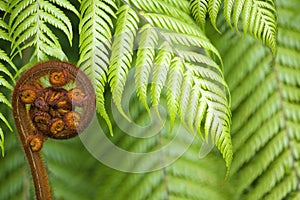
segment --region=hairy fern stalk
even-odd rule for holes
[[[90,78],[96,91],[97,117],[107,140],[99,140],[90,134],[90,138],[106,157],[119,162],[116,168],[101,162],[84,148],[79,138],[68,141],[46,141],[42,152],[47,165],[54,199],[205,199],[256,199],[300,199],[300,145],[300,89],[300,41],[299,14],[300,4],[298,0],[92,0],[0,0],[0,147],[3,158],[0,159],[0,199],[32,199],[34,195],[27,165],[23,160],[23,153],[19,147],[12,118],[11,103],[11,92],[19,75],[35,63],[53,59],[71,62],[81,68]],[[147,155],[163,149],[156,159],[141,159],[128,165],[127,157],[122,157],[106,146],[105,141],[109,141],[115,146],[127,152]],[[139,174],[129,173],[144,166],[155,170],[144,171]],[[122,166],[131,166],[133,171],[127,170],[117,170]],[[188,148],[183,148],[190,141]]]

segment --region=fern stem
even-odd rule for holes
[[[19,135],[20,140],[24,149],[26,157],[28,161],[33,179],[36,197],[37,200],[52,200],[51,193],[47,173],[39,151],[32,151],[27,139],[31,135],[30,130],[31,130],[30,125],[31,123],[26,111],[26,107],[20,101],[17,94],[16,94],[18,90],[14,90],[12,102],[13,107],[14,117]]]
[[[14,94],[12,102],[15,122],[16,122],[16,127],[18,131],[20,140],[22,144],[27,159],[29,163],[34,184],[36,197],[37,200],[50,200],[52,199],[47,173],[43,162],[41,156],[39,152],[32,151],[31,147],[28,144],[27,139],[30,135],[29,131],[30,123],[28,115],[27,117],[26,107],[20,101],[17,94]]]

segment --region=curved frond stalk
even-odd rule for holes
[[[108,73],[108,80],[110,84],[112,95],[113,100],[117,107],[120,113],[129,121],[130,121],[129,117],[124,113],[121,102],[124,89],[126,81],[126,77],[130,68],[131,68],[133,52],[133,47],[136,34],[138,29],[139,17],[135,11],[127,5],[122,5],[124,6],[120,7],[117,13],[117,20],[115,33],[113,37],[113,43],[112,45],[110,63]]]
[[[61,60],[67,60],[66,56],[62,50],[59,41],[57,37],[49,27],[48,24],[62,31],[66,35],[68,39],[70,44],[72,44],[72,40],[73,34],[72,29],[72,25],[68,17],[64,13],[61,9],[59,9],[56,3],[52,3],[48,1],[42,0],[33,1],[29,0],[19,0],[12,3],[10,9],[9,32],[12,39],[12,55],[17,55],[15,54],[20,53],[27,48],[33,46],[35,47],[34,55],[38,61],[45,60],[47,56],[51,56],[57,58]],[[64,7],[69,5],[66,0],[57,4]]]
[[[106,122],[109,128],[111,134],[113,134],[112,126],[108,115],[105,106],[105,100],[104,96],[105,88],[107,81],[107,74],[108,70],[109,60],[111,45],[113,24],[112,20],[115,16],[114,9],[116,10],[116,6],[113,1],[109,1],[95,0],[92,1],[88,0],[83,0],[81,3],[81,10],[80,8],[81,16],[81,20],[79,26],[79,31],[80,39],[79,37],[80,57],[78,64],[81,68],[81,69],[87,73],[91,79],[95,87],[96,92],[97,110]]]
[[[206,18],[208,11],[208,0],[191,0],[190,3],[190,10],[193,17],[200,26],[201,26],[202,30],[206,29],[205,28]]]
[[[147,110],[149,112],[150,110],[147,101],[147,88],[149,84],[149,77],[151,73],[153,67],[153,63],[155,58],[155,51],[157,47],[158,41],[158,37],[157,33],[155,29],[149,25],[145,24],[141,29],[139,35],[140,33],[140,39],[137,54],[136,64],[135,71],[135,84],[137,92],[137,94],[140,100]]]

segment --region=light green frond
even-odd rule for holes
[[[167,90],[166,92],[168,109],[169,109],[171,131],[171,133],[174,126],[175,120],[177,115],[180,102],[179,101],[181,93],[181,89],[183,78],[184,64],[181,59],[177,58],[174,58],[171,62],[169,73],[167,80],[166,86]]]
[[[182,123],[187,127],[188,127],[186,121],[191,121],[193,122],[194,118],[193,118],[190,120],[187,119],[190,115],[185,114],[188,113],[192,114],[192,112],[189,112],[188,108],[191,106],[191,102],[190,104],[191,98],[190,98],[192,91],[193,83],[193,79],[192,72],[188,70],[184,72],[183,77],[181,88],[181,91],[179,107],[179,115]],[[193,132],[193,123],[190,123],[188,124],[190,125],[188,130],[191,132]],[[198,95],[194,95],[197,99],[198,99]]]
[[[111,55],[108,74],[108,78],[110,85],[112,93],[112,97],[118,109],[129,122],[130,120],[123,110],[121,102],[122,100],[123,91],[125,86],[126,81],[126,77],[130,68],[131,68],[133,52],[133,47],[136,34],[138,27],[139,17],[135,11],[127,5],[123,5],[125,6],[120,7],[117,13],[118,17],[117,20],[115,33],[113,37],[113,42],[111,51]]]
[[[139,35],[140,33],[140,39],[137,54],[136,64],[135,71],[135,84],[137,92],[137,94],[140,100],[147,110],[149,111],[149,107],[147,101],[147,89],[149,82],[149,77],[153,67],[153,63],[155,58],[155,53],[157,46],[158,42],[158,38],[157,33],[155,29],[149,25],[144,25],[141,29]]]
[[[269,1],[254,1],[254,5],[252,5],[251,16],[250,20],[249,18],[244,20],[243,25],[245,30],[249,30],[249,33],[269,46],[274,54],[276,53],[276,39],[277,31],[276,12],[274,2],[271,0]],[[248,28],[245,27],[247,26]]]
[[[188,103],[187,109],[184,114],[186,119],[189,130],[191,130],[195,133],[198,133],[203,140],[204,142],[204,137],[202,132],[201,131],[201,123],[203,119],[205,113],[207,109],[207,105],[201,97],[201,94],[200,87],[197,83],[193,85],[194,81],[192,79],[193,83],[192,81],[193,87],[191,89],[189,98]],[[205,108],[199,109],[199,104],[200,104],[206,107]],[[199,119],[199,126],[197,123]],[[193,75],[192,78],[194,78]],[[195,118],[198,117],[200,118]]]
[[[206,72],[196,69],[190,69],[193,70],[195,83],[199,85],[200,92],[202,96],[200,100],[207,105],[207,111],[204,119],[203,117],[204,131],[204,137],[207,143],[211,141],[216,144],[226,162],[227,169],[229,170],[231,165],[232,157],[232,148],[230,132],[231,117],[231,113],[229,109],[229,103],[226,97],[228,92],[227,87],[224,81],[221,76],[213,75],[214,73],[210,71]],[[201,113],[200,116],[204,116]],[[217,84],[213,83],[216,82]]]
[[[208,0],[191,0],[190,3],[190,11],[193,17],[199,25],[200,25],[203,30],[205,29],[206,17],[206,16],[208,12]]]
[[[56,5],[56,1],[49,2],[44,0],[33,1],[27,0],[22,1],[18,0],[11,3],[10,11],[11,15],[9,21],[9,32],[12,39],[12,55],[15,55],[25,49],[31,46],[35,46],[34,56],[36,56],[38,60],[44,60],[48,56],[52,56],[62,60],[67,60],[66,56],[63,52],[57,37],[53,32],[48,26],[50,25],[62,31],[66,35],[68,39],[70,44],[72,44],[72,39],[73,35],[71,22],[62,10],[58,8],[58,5],[64,7],[69,5],[66,0]],[[70,7],[71,11],[75,8]]]
[[[187,22],[176,14],[170,15],[170,9],[168,9],[158,2],[145,5],[145,3],[134,1],[134,5],[140,12],[141,18],[158,32],[158,38],[163,42],[158,48],[152,71],[153,75],[151,81],[150,96],[152,104],[160,119],[158,108],[159,103],[166,88],[167,105],[169,109],[169,115],[172,127],[178,112],[183,124],[192,132],[196,132],[201,133],[201,137],[206,138],[207,142],[212,139],[212,143],[217,145],[224,157],[227,166],[229,169],[232,158],[231,144],[229,132],[231,115],[229,109],[230,101],[228,88],[223,78],[223,73],[220,67],[210,56],[218,58],[222,65],[222,60],[217,49],[215,48],[195,22]],[[195,84],[200,87],[196,93],[193,89]],[[180,91],[182,87],[191,89],[189,91]],[[144,103],[145,101],[146,88],[144,85]],[[179,66],[179,63],[184,66],[173,68],[171,66]],[[178,80],[175,82],[175,74]],[[152,68],[148,65],[147,70]],[[182,100],[183,105],[182,106],[180,100]],[[186,75],[192,76],[187,78]],[[202,133],[202,129],[206,131]],[[200,102],[199,97],[202,97]],[[185,73],[189,71],[192,73]]]
[[[161,93],[167,79],[167,77],[171,63],[171,61],[173,54],[170,48],[170,47],[167,43],[163,43],[159,48],[159,51],[156,58],[153,69],[153,76],[151,81],[152,85],[151,86],[151,90],[150,94],[151,98],[152,106],[157,107],[159,104]]]
[[[105,100],[104,96],[105,88],[107,82],[107,78],[106,76],[108,71],[109,59],[110,54],[109,49],[111,48],[112,32],[113,25],[112,21],[113,17],[115,17],[114,13],[113,8],[116,7],[113,2],[106,3],[106,2],[99,0],[92,1],[86,0],[81,2],[81,20],[79,24],[80,37],[79,40],[80,52],[80,56],[78,64],[83,71],[88,74],[92,81],[95,87],[96,95],[97,103],[96,101],[97,110],[106,122],[109,128],[111,135],[112,133],[112,126],[108,115],[105,106]],[[111,8],[110,5],[114,5]]]
[[[216,30],[218,30],[216,22],[217,22],[217,19],[219,12],[221,6],[222,0],[211,0],[209,1],[208,2],[208,11],[211,22],[213,26]]]
[[[242,12],[245,1],[246,0],[238,0],[235,2],[233,13],[232,15],[234,26],[236,29],[237,30],[239,30],[238,23],[240,19],[240,16]],[[232,6],[230,3],[227,7],[228,12],[231,12]],[[229,14],[227,14],[227,19],[229,16]],[[227,20],[228,22],[228,19]]]
[[[237,2],[235,2],[237,0],[224,0],[224,13],[225,19],[230,26],[231,26],[231,19],[232,11],[234,4],[235,3],[237,4]]]

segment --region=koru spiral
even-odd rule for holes
[[[39,153],[43,145],[43,143],[47,138],[62,139],[66,139],[74,137],[84,130],[91,121],[95,111],[95,92],[90,80],[83,72],[73,65],[65,62],[55,61],[50,61],[37,64],[26,71],[23,74],[18,80],[14,88],[12,99],[13,114],[17,130],[31,168],[34,181],[37,199],[51,199],[51,194],[46,171]]]

